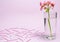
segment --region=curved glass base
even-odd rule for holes
[[[42,38],[46,40],[52,40],[56,39],[56,35],[48,36],[50,35],[41,35]]]

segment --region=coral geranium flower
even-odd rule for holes
[[[54,3],[50,2],[52,1],[48,1],[43,3],[41,1],[40,4],[40,10],[44,9],[45,11],[49,6],[49,10],[51,7],[54,7]]]

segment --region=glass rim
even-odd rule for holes
[[[57,12],[53,12],[55,13],[50,13],[49,16],[50,14],[50,18],[57,18]],[[48,14],[46,13],[44,14],[44,18],[48,18]]]

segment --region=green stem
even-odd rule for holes
[[[52,36],[52,31],[51,27],[50,20],[49,8],[48,9],[48,23],[50,31],[50,36]]]

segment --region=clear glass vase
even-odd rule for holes
[[[45,39],[52,40],[56,38],[56,34],[57,22],[57,12],[50,12],[49,16],[48,15],[47,13],[44,13],[44,26],[45,32],[43,36]],[[50,18],[47,17],[49,17],[50,15]]]

